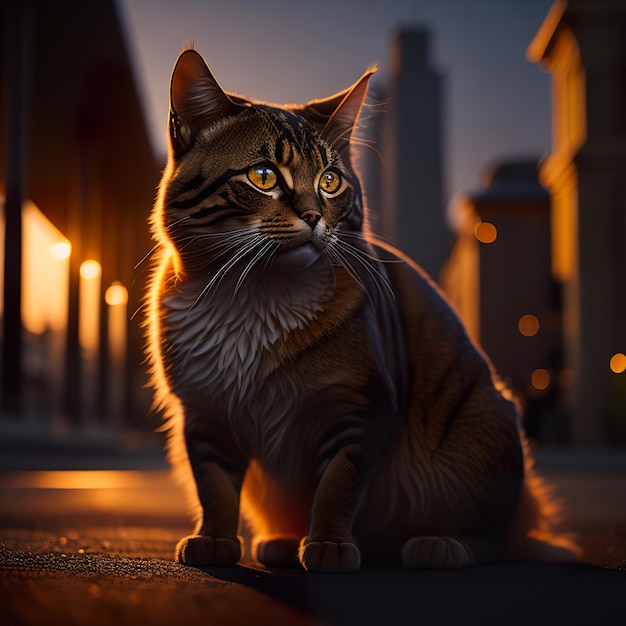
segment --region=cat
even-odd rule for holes
[[[353,572],[363,563],[399,565],[410,568],[456,568],[503,559],[571,560],[577,557],[577,545],[552,531],[554,507],[534,474],[515,403],[506,397],[483,351],[471,342],[460,320],[436,285],[413,261],[372,235],[350,147],[374,68],[366,72],[353,86],[331,97],[299,105],[278,106],[257,102],[223,91],[199,53],[191,47],[178,56],[170,81],[169,156],[151,218],[156,253],[147,296],[147,352],[156,404],[165,414],[170,459],[197,505],[197,528],[177,544],[175,560],[188,565],[233,565],[241,559],[240,511],[251,532],[252,558],[268,566],[300,565],[309,571]]]

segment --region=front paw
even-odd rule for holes
[[[175,560],[179,563],[189,565],[233,565],[239,561],[242,553],[240,540],[227,538],[198,535],[191,535],[180,540],[176,547],[175,556]]]
[[[269,567],[292,567],[298,565],[298,551],[300,542],[299,538],[292,536],[274,536],[257,539],[253,543],[253,554],[257,561]]]
[[[360,551],[356,544],[350,542],[316,541],[307,537],[302,540],[299,551],[299,558],[302,565],[307,571],[318,572],[340,572],[345,573],[358,571],[361,561]]]
[[[443,536],[415,536],[406,541],[402,549],[401,559],[404,567],[422,569],[444,569],[461,568],[471,564],[471,556],[463,543],[451,537]]]

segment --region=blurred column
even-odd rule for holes
[[[81,349],[82,373],[82,420],[84,424],[93,425],[97,412],[97,389],[98,359],[100,344],[101,273],[101,266],[96,260],[86,260],[81,264],[80,271],[79,306],[79,340]]]
[[[22,204],[26,197],[29,136],[30,56],[30,27],[31,5],[28,0],[12,0],[4,9],[7,13],[7,32],[3,33],[6,47],[6,84],[2,86],[6,100],[6,118],[4,124],[6,138],[5,250],[3,309],[1,390],[0,401],[4,412],[18,415],[22,407],[22,338],[23,334],[21,313]]]
[[[110,425],[116,429],[120,427],[124,418],[126,375],[127,334],[128,314],[127,309],[128,293],[124,285],[115,280],[107,289],[105,293],[105,301],[107,305],[108,368],[107,384],[108,414]]]
[[[83,222],[88,209],[88,182],[87,163],[90,157],[88,146],[81,127],[78,125],[73,131],[72,153],[68,162],[67,231],[68,238],[72,243],[72,253],[70,257],[68,280],[68,311],[66,341],[65,385],[64,394],[64,412],[71,428],[78,428],[82,420],[82,412],[81,400],[83,396],[81,348],[79,338],[79,307],[81,278],[80,274],[82,259],[84,259]]]
[[[626,80],[626,2],[622,0],[605,0],[599,3],[571,0],[555,2],[527,51],[529,60],[540,63],[553,74],[553,149],[541,168],[542,180],[550,190],[553,200],[553,272],[563,283],[565,357],[573,376],[570,396],[572,441],[581,444],[626,443],[626,375],[610,366],[614,356],[626,352],[626,325],[623,320],[626,303],[626,102],[624,87]]]
[[[50,385],[52,390],[49,409],[52,421],[53,428],[66,426],[65,419],[64,389],[66,368],[67,324],[68,312],[67,308],[69,283],[69,269],[72,247],[69,241],[62,239],[51,245],[49,251],[54,263],[57,267],[55,273],[58,278],[56,282],[58,292],[57,296],[60,315],[58,320],[55,324],[50,349]]]

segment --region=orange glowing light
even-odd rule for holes
[[[83,279],[89,280],[97,278],[100,274],[101,270],[101,266],[97,261],[93,260],[86,260],[81,264],[80,269],[80,274]]]
[[[622,353],[616,353],[611,357],[610,362],[610,368],[613,373],[620,374],[626,371],[626,356]]]
[[[492,223],[488,222],[480,222],[475,225],[474,230],[474,235],[478,241],[484,244],[489,244],[493,243],[496,239],[498,234],[496,227]]]
[[[79,342],[87,359],[95,359],[99,344],[101,287],[101,266],[96,260],[87,260],[82,263],[80,267],[79,312]]]
[[[518,328],[520,333],[526,337],[530,337],[534,336],[538,333],[540,326],[539,321],[537,317],[531,314],[526,314],[521,317],[518,322]]]
[[[142,472],[137,471],[105,470],[52,470],[50,471],[13,473],[8,480],[8,484],[11,488],[54,489],[70,490],[81,489],[111,489],[140,488],[145,485],[145,478]]]
[[[545,369],[540,368],[533,371],[531,378],[531,383],[534,388],[541,391],[547,389],[551,381],[551,377],[549,372]]]
[[[31,333],[40,334],[50,331],[62,333],[67,325],[67,302],[69,263],[67,257],[58,257],[54,260],[51,259],[52,246],[57,243],[69,243],[63,235],[46,217],[33,202],[28,201],[23,204],[22,299],[22,318],[24,325]],[[59,334],[52,342],[56,344],[63,340]],[[0,255],[3,247],[3,241],[0,245]]]
[[[127,338],[127,327],[128,323],[127,312],[128,293],[126,288],[120,281],[114,281],[105,291],[105,301],[109,308],[107,312],[108,344],[110,358],[109,395],[109,409],[112,416],[122,416],[124,411],[124,399],[122,391],[125,385],[125,369]]]
[[[51,245],[49,250],[52,257],[57,260],[61,260],[68,259],[71,255],[71,244],[66,241],[60,241]]]
[[[110,306],[122,305],[127,303],[128,299],[128,292],[124,285],[118,281],[114,281],[107,289],[105,293],[105,303]]]

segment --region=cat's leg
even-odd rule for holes
[[[241,494],[241,510],[252,534],[251,540],[252,558],[265,565],[272,567],[288,567],[299,566],[298,551],[301,538],[307,533],[314,490],[300,488],[296,490],[290,489],[283,484],[278,484],[273,477],[265,473],[257,461],[253,460],[248,467]]]
[[[302,566],[309,571],[338,572],[352,572],[359,569],[361,561],[360,551],[352,538],[352,528],[356,509],[359,502],[365,478],[359,468],[367,464],[359,462],[360,451],[346,447],[333,458],[326,468],[316,491],[312,511],[310,534],[301,541],[299,556]]]
[[[240,560],[242,553],[241,542],[237,534],[238,527],[240,490],[247,462],[242,457],[228,429],[222,426],[220,420],[212,420],[208,417],[186,408],[185,439],[187,453],[192,470],[202,511],[202,517],[194,534],[180,540],[176,548],[176,560],[181,563],[192,565],[231,565]]]

